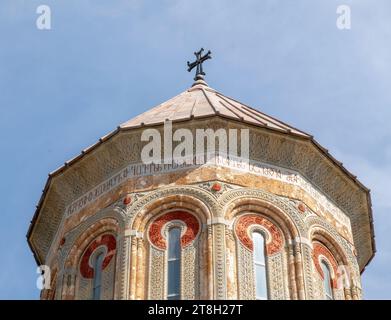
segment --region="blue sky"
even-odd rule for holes
[[[0,199],[2,204],[0,230],[0,299],[36,299],[39,295],[36,283],[35,263],[26,241],[25,235],[48,174],[121,123],[185,90],[192,82],[192,75],[186,71],[186,61],[194,58],[192,52],[202,46],[213,51],[213,59],[204,64],[209,85],[225,94],[257,108],[311,134],[364,183],[371,189],[376,232],[377,254],[362,276],[366,299],[391,299],[391,242],[389,238],[390,221],[391,142],[391,41],[391,4],[389,0],[294,0],[191,1],[145,0],[1,0],[0,5],[0,128],[1,172]],[[52,29],[44,32],[36,28],[36,8],[43,3],[52,9]],[[352,30],[339,30],[336,26],[336,7],[342,4],[351,5]]]

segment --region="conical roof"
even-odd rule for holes
[[[165,120],[178,121],[188,120],[194,118],[202,118],[214,116],[220,116],[262,127],[267,127],[281,132],[297,134],[306,137],[311,137],[308,134],[261,112],[260,111],[226,96],[211,88],[203,81],[197,81],[192,87],[167,101],[126,122],[119,127],[124,129],[146,125],[162,124]]]

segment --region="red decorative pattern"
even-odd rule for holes
[[[272,238],[270,242],[266,246],[266,252],[268,256],[277,252],[282,248],[283,244],[283,239],[282,234],[278,227],[274,225],[271,221],[265,218],[255,214],[249,214],[241,217],[236,224],[235,231],[238,237],[242,244],[252,251],[253,249],[253,243],[252,239],[249,234],[248,230],[251,226],[255,225],[259,225],[265,227],[270,234]]]
[[[98,246],[106,246],[107,252],[104,261],[103,259],[102,269],[104,270],[110,262],[115,254],[116,250],[116,240],[114,236],[110,234],[106,234],[100,236],[91,242],[87,249],[84,253],[81,260],[80,267],[80,271],[81,275],[85,278],[93,278],[94,274],[94,269],[90,266],[89,261],[90,257]]]
[[[187,212],[181,211],[176,211],[167,213],[157,218],[151,225],[149,229],[149,238],[152,243],[157,247],[161,249],[166,249],[166,239],[162,235],[162,229],[165,224],[173,220],[180,220],[184,222],[187,227],[186,231],[181,238],[181,244],[182,248],[187,246],[194,240],[198,233],[200,226],[198,220],[191,214]]]
[[[302,203],[301,202],[298,206],[299,211],[303,213],[306,211],[306,206]]]
[[[221,185],[218,183],[214,183],[212,186],[212,190],[217,192],[221,190]]]
[[[131,196],[129,195],[128,195],[123,199],[123,203],[126,205],[130,204],[132,200]]]
[[[331,266],[332,267],[334,276],[332,280],[332,284],[333,288],[337,288],[337,279],[336,275],[338,274],[338,265],[335,259],[330,251],[322,244],[318,242],[314,242],[313,245],[313,260],[316,268],[322,279],[324,279],[324,276],[319,257],[321,255],[325,257]]]

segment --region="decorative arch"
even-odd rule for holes
[[[204,298],[210,298],[211,290],[209,285],[213,280],[212,271],[208,269],[207,264],[211,260],[212,248],[208,245],[210,238],[207,231],[203,227],[217,209],[217,203],[211,194],[200,188],[188,186],[159,189],[137,199],[132,205],[127,208],[126,213],[129,218],[126,223],[127,233],[132,234],[131,238],[130,299],[164,299],[164,284],[161,274],[165,267],[165,261],[164,250],[151,244],[148,234],[148,228],[155,219],[169,212],[178,211],[188,212],[196,217],[199,222],[199,234],[196,240],[183,250],[189,253],[183,259],[189,259],[189,265],[194,267],[196,263],[199,267],[187,272],[195,274],[185,279],[188,283],[183,290],[183,298],[187,299]],[[198,269],[207,270],[205,277],[200,278]],[[199,255],[199,251],[206,252],[206,255]]]
[[[324,260],[327,264],[328,265],[331,272],[332,286],[335,289],[337,289],[337,280],[338,268],[338,264],[333,255],[323,243],[316,241],[314,242],[313,243],[313,261],[316,269],[323,280],[324,278],[324,274],[321,265],[321,261]]]
[[[341,237],[327,222],[317,217],[312,217],[306,220],[309,226],[309,238],[313,245],[313,249],[312,260],[316,270],[315,277],[318,289],[318,298],[323,298],[323,293],[320,282],[323,280],[323,273],[319,264],[319,257],[322,255],[329,263],[331,273],[333,277],[332,281],[333,293],[335,299],[350,299],[353,297],[358,298],[357,293],[352,294],[350,286],[360,281],[360,278],[358,270],[358,265],[346,240]],[[341,277],[341,284],[337,278],[342,276],[347,277],[343,279]],[[344,287],[339,286],[344,283]]]
[[[296,205],[287,199],[259,189],[242,188],[240,189],[234,189],[223,194],[219,199],[222,209],[222,214],[225,219],[232,227],[238,216],[242,214],[251,213],[257,214],[271,220],[282,232],[284,240],[284,249],[278,254],[268,256],[268,263],[273,263],[277,267],[269,267],[269,270],[282,270],[279,272],[273,272],[268,280],[271,288],[270,299],[293,299],[300,298],[304,299],[304,279],[302,262],[297,260],[301,260],[300,256],[308,253],[310,249],[301,243],[301,239],[306,237],[307,233],[307,227],[303,219],[303,215],[299,213]],[[251,299],[252,297],[245,294],[252,291],[247,288],[240,288],[242,280],[235,284],[235,280],[231,280],[231,285],[235,285],[239,291],[238,296],[244,299]],[[241,250],[241,245],[236,245],[238,249],[236,252],[232,252],[233,259],[240,263],[240,255],[248,251]],[[241,265],[238,265],[237,272],[237,278],[243,277],[239,270]],[[231,279],[235,278],[231,275]],[[239,292],[243,291],[243,295]]]
[[[186,211],[172,211],[161,215],[154,220],[149,227],[148,237],[152,245],[161,250],[166,250],[167,248],[165,232],[163,231],[165,227],[174,221],[181,221],[185,225],[185,229],[181,236],[181,247],[184,248],[192,243],[196,238],[201,228],[200,222],[198,220],[194,215]]]
[[[84,252],[80,260],[80,264],[79,268],[81,276],[87,279],[93,278],[95,271],[91,265],[90,260],[96,249],[102,246],[106,248],[105,257],[102,264],[103,271],[110,263],[115,255],[116,251],[116,246],[117,242],[115,237],[113,234],[104,232],[106,233],[101,234],[92,241]]]
[[[264,231],[266,243],[266,255],[272,255],[279,252],[282,248],[284,244],[284,239],[282,233],[278,227],[272,222],[268,219],[258,214],[244,214],[238,218],[235,224],[235,232],[239,240],[245,247],[251,251],[253,251],[253,241],[251,235],[250,229],[255,226],[259,226]]]
[[[250,242],[248,240],[246,246],[246,236],[242,237],[242,241],[238,238],[237,222],[241,216],[250,215],[254,215],[252,223],[264,226],[265,230],[269,229],[268,233],[274,233],[274,241],[267,243],[267,269],[274,271],[268,274],[268,282],[270,290],[269,295],[270,299],[288,299],[293,297],[297,294],[296,290],[295,267],[291,262],[294,258],[293,254],[295,249],[293,246],[294,241],[303,237],[307,234],[307,229],[301,216],[297,211],[297,208],[287,201],[275,195],[260,190],[248,189],[235,189],[224,194],[218,201],[223,204],[223,215],[226,220],[234,230],[237,239],[236,244],[237,249],[235,253],[237,262],[238,296],[241,299],[254,299],[254,287],[253,270],[246,270],[246,266],[251,265],[252,255]]]
[[[273,270],[267,273],[268,295],[270,299],[289,298],[288,278],[286,273],[287,267],[287,256],[285,248],[287,243],[284,233],[278,224],[274,220],[264,215],[253,207],[252,210],[242,210],[245,211],[235,215],[233,228],[236,239],[236,252],[238,287],[238,295],[239,299],[255,299],[255,273],[253,264],[254,256],[253,248],[252,231],[259,230],[264,234],[266,245],[266,253],[265,257],[266,263],[266,270]]]
[[[216,200],[209,192],[197,187],[189,187],[173,187],[156,190],[143,197],[137,201],[128,209],[128,214],[133,217],[128,223],[128,228],[140,232],[144,232],[147,224],[151,219],[157,215],[170,210],[187,210],[193,212],[204,223],[214,215],[218,209],[218,205]]]
[[[115,235],[109,232],[103,232],[94,238],[88,245],[81,257],[77,271],[76,286],[76,293],[75,298],[85,300],[93,298],[94,284],[97,273],[101,274],[101,280],[99,286],[102,287],[101,294],[93,299],[113,299],[114,297],[115,274],[116,268],[116,262],[115,257],[117,253],[117,243]],[[92,259],[99,251],[103,256],[103,260],[101,265],[99,271],[94,269],[94,263]]]
[[[80,228],[83,230],[77,238],[73,241],[72,246],[69,251],[66,258],[64,265],[65,268],[74,268],[76,267],[88,245],[96,238],[101,235],[105,233],[120,234],[120,229],[118,221],[114,218],[110,217],[106,217],[93,222],[90,225],[89,223],[87,228]],[[71,241],[71,239],[67,239],[67,241]]]
[[[298,212],[296,208],[288,202],[275,195],[262,190],[250,189],[236,189],[226,193],[219,200],[223,207],[222,210],[223,217],[229,222],[233,223],[234,217],[243,212],[257,212],[269,217],[272,217],[283,231],[285,236],[289,239],[306,236],[307,232],[307,228],[302,217]]]
[[[180,254],[182,263],[180,268],[181,290],[180,295],[181,299],[196,299],[200,298],[200,269],[202,269],[202,265],[207,263],[200,249],[205,247],[205,241],[200,241],[200,234],[202,229],[202,225],[198,215],[190,211],[186,210],[172,209],[166,212],[165,207],[162,213],[150,219],[146,228],[149,257],[149,261],[148,297],[151,299],[167,299],[168,277],[167,273],[168,267],[167,234],[170,227],[179,227],[181,230],[180,244],[181,250]]]
[[[63,243],[59,250],[59,284],[57,287],[61,290],[55,295],[63,299],[90,299],[89,291],[91,288],[91,269],[88,268],[88,264],[86,258],[87,252],[93,253],[92,247],[97,247],[101,245],[111,247],[107,251],[105,261],[104,272],[102,281],[105,282],[106,289],[102,293],[102,298],[107,299],[120,298],[124,293],[122,289],[122,282],[126,267],[126,262],[122,255],[127,254],[121,250],[123,241],[122,237],[117,237],[124,233],[124,217],[122,209],[114,207],[104,209],[98,212],[81,223],[62,237],[61,243]],[[100,241],[108,239],[102,236],[111,234],[115,240],[115,248],[105,240],[100,245]],[[119,272],[115,272],[117,268]],[[118,287],[114,285],[118,283]]]
[[[332,234],[322,226],[318,224],[311,224],[309,232],[309,238],[313,244],[316,242],[322,243],[332,255],[336,261],[337,265],[346,265],[350,264],[346,253],[341,244],[340,236],[336,234]]]

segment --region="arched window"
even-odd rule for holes
[[[327,300],[333,300],[333,294],[331,282],[331,275],[329,267],[327,263],[323,260],[321,262],[321,266],[323,273],[324,277],[323,282],[324,287],[325,297]]]
[[[97,234],[95,238],[90,242],[82,255],[81,254],[79,265],[79,270],[75,285],[75,299],[86,300],[92,299],[96,300],[100,299],[105,300],[114,298],[114,294],[116,254],[117,239],[115,235],[110,233],[103,234]],[[68,255],[75,255],[75,253],[71,251]],[[88,238],[89,232],[86,232]]]
[[[167,283],[168,281],[167,290],[167,300],[180,300],[180,279],[181,257],[181,247],[180,243],[181,229],[178,227],[174,227],[168,230],[168,266]]]
[[[92,299],[95,300],[100,300],[101,295],[101,291],[102,273],[103,261],[105,257],[105,251],[101,250],[95,254],[93,261],[94,272],[93,283],[93,295]]]
[[[263,235],[259,232],[256,231],[252,233],[253,238],[254,250],[253,257],[255,276],[255,282],[256,300],[263,300],[268,299],[267,284],[266,270],[265,257],[265,240]]]
[[[201,276],[205,270],[198,270],[199,266],[200,256],[199,251],[201,247],[201,241],[195,241],[199,236],[201,229],[201,224],[197,217],[191,213],[179,210],[177,211],[170,211],[160,215],[149,224],[148,231],[149,248],[148,277],[148,299],[157,300],[165,299],[172,300],[176,299],[191,300],[200,299],[200,289],[198,285]],[[161,266],[164,266],[164,271],[162,275],[162,270]],[[200,259],[207,258],[207,255]]]

